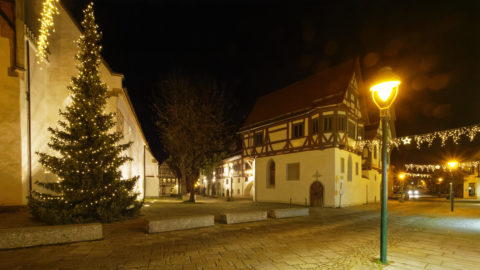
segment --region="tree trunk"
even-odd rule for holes
[[[190,191],[190,197],[189,201],[195,203],[195,181],[192,180],[194,179],[190,179],[189,183]]]

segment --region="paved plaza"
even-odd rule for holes
[[[136,219],[104,225],[104,240],[98,241],[0,251],[0,269],[286,269],[480,269],[480,202],[469,202],[457,203],[454,214],[450,212],[449,203],[441,200],[428,202],[412,201],[401,203],[394,201],[389,202],[388,239],[388,259],[391,265],[383,266],[375,262],[379,255],[379,204],[374,204],[337,209],[327,208],[311,208],[311,216],[231,225],[217,224],[213,227],[153,234],[145,234],[146,219],[172,215],[211,214],[252,209],[269,209],[287,206],[276,204],[254,204],[248,201],[228,202],[210,199],[200,199],[198,204],[181,203],[173,200],[150,201],[142,211],[143,215]],[[0,213],[0,228],[10,227],[23,224],[35,225],[24,211]]]

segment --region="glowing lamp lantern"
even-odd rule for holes
[[[380,110],[380,115],[382,127],[382,161],[381,206],[381,224],[380,247],[380,260],[383,264],[387,264],[387,161],[388,151],[387,134],[388,114],[388,110],[392,105],[396,98],[398,93],[398,89],[401,82],[399,77],[394,73],[390,67],[384,67],[377,72],[375,79],[375,84],[370,89],[374,103]]]
[[[450,169],[454,169],[458,166],[458,162],[456,161],[450,161],[447,163]]]
[[[402,173],[398,175],[398,177],[401,181],[402,180],[405,178],[405,175],[406,174]]]
[[[372,97],[374,102],[380,110],[384,110],[390,108],[397,96],[398,92],[398,88],[401,82],[398,76],[394,73],[390,67],[384,67],[378,71],[375,81],[377,83],[371,87],[370,90],[372,93]]]

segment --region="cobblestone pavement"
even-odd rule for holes
[[[324,208],[311,208],[311,216],[231,225],[217,224],[213,227],[181,231],[152,234],[145,234],[145,219],[169,215],[186,215],[194,213],[209,213],[216,214],[227,211],[236,211],[248,209],[263,209],[286,206],[275,204],[255,204],[245,201],[223,202],[216,200],[206,200],[194,205],[171,201],[151,202],[143,211],[144,216],[136,219],[104,225],[104,240],[98,241],[0,251],[0,269],[282,269],[480,269],[480,203],[457,203],[455,212],[451,214],[448,202],[389,202],[388,239],[388,258],[391,264],[385,267],[374,262],[379,255],[379,205],[375,204],[338,209]],[[23,218],[10,213],[0,215],[0,229],[10,219],[19,224]]]

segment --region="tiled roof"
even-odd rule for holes
[[[253,108],[243,126],[242,129],[246,129],[268,122],[306,111],[314,107],[324,106],[341,103],[356,67],[357,59],[352,59],[335,66],[324,70],[312,76],[300,81],[294,83],[257,99],[256,103]]]

